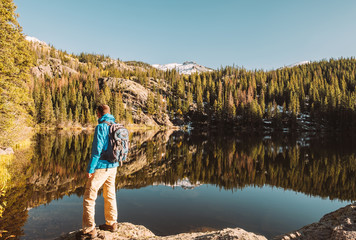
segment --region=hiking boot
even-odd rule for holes
[[[118,224],[117,222],[111,225],[103,224],[99,226],[100,231],[101,230],[113,232],[117,232],[118,230]]]
[[[78,232],[76,235],[76,239],[79,240],[93,239],[97,237],[97,231],[95,227],[93,230],[87,233],[83,233],[83,231]]]

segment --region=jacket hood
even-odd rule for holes
[[[108,113],[106,114],[99,119],[98,122],[99,124],[103,122],[104,121],[113,122],[114,124],[115,120],[114,116]]]

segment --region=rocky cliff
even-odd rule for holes
[[[104,87],[102,86],[106,85],[113,91],[121,91],[124,103],[132,108],[132,115],[135,123],[138,123],[153,127],[164,126],[170,128],[174,126],[169,117],[166,113],[151,116],[147,114],[146,108],[149,96],[150,95],[155,96],[155,93],[149,88],[147,88],[136,82],[132,80],[120,78],[107,77],[105,78],[98,78],[99,86]],[[153,78],[149,78],[149,85],[155,87],[153,88],[158,89],[162,92],[166,93],[167,89],[164,87],[159,85],[157,81]],[[140,111],[139,109],[144,110]]]
[[[56,49],[40,41],[34,41],[30,40],[32,49],[36,58],[35,65],[31,69],[31,74],[34,80],[34,86],[37,80],[48,81],[52,82],[51,85],[65,85],[72,81],[71,79],[81,79],[81,83],[89,78],[93,78],[98,86],[96,96],[106,85],[113,92],[121,92],[125,109],[129,109],[132,115],[133,123],[153,127],[163,126],[169,128],[174,127],[166,111],[166,96],[172,93],[166,89],[167,84],[159,77],[146,77],[147,70],[152,68],[150,65],[137,62],[125,62],[107,57],[95,55],[75,56]],[[155,102],[160,101],[161,108],[153,114],[148,112],[148,101],[154,99]],[[117,75],[123,77],[111,77]],[[150,95],[152,99],[148,99]]]

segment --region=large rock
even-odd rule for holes
[[[106,77],[108,78],[99,78],[99,84],[105,84],[112,89],[121,89],[123,94],[123,98],[127,101],[124,102],[128,102],[133,104],[131,105],[137,105],[141,107],[142,109],[146,107],[146,104],[149,93],[153,94],[151,91],[140,84],[128,79],[118,78]]]
[[[38,78],[44,77],[45,75],[51,78],[53,77],[53,73],[51,68],[50,65],[41,65],[31,68],[31,71],[32,75],[36,76]]]
[[[56,75],[61,76],[65,73],[72,75],[78,74],[78,72],[70,67],[69,66],[65,66],[60,59],[54,58],[49,57],[45,63],[44,61],[39,59],[37,65],[37,66],[31,68],[31,73],[38,78],[44,77],[45,75],[51,78],[55,76]]]
[[[139,240],[143,239],[152,240],[202,240],[231,240],[235,239],[242,240],[267,240],[265,237],[251,233],[239,228],[228,228],[223,230],[210,232],[189,233],[185,233],[176,235],[168,236],[160,237],[162,236],[156,236],[149,230],[143,226],[138,225],[134,225],[130,223],[119,223],[119,228],[117,233],[113,233],[106,231],[102,231],[98,229],[98,237],[93,240],[103,239],[118,240]],[[74,240],[77,232],[73,232],[57,238],[59,240]]]
[[[275,237],[276,240],[290,240],[294,239],[301,240],[356,240],[356,203],[352,204],[328,214],[321,218],[319,222],[308,225],[296,231],[283,235]],[[228,228],[221,230],[208,232],[186,233],[168,236],[156,236],[149,230],[143,226],[135,225],[128,223],[119,223],[119,231],[116,233],[112,233],[98,230],[98,236],[95,240],[102,239],[125,240],[147,239],[150,240],[231,240],[235,239],[240,240],[267,240],[264,236],[258,235],[239,228]],[[70,240],[75,239],[76,231],[62,236],[57,240]]]
[[[228,228],[218,231],[207,232],[191,233],[185,233],[171,236],[150,238],[148,239],[161,240],[183,240],[181,239],[188,240],[235,240],[233,239],[240,240],[266,240],[268,239],[263,236],[248,232],[240,228]]]
[[[144,124],[144,125],[152,127],[158,127],[158,124],[153,120],[155,119],[153,119],[142,112],[139,114],[138,115],[136,110],[134,113],[133,111],[133,118],[136,123]]]
[[[0,155],[5,155],[14,154],[14,152],[12,148],[10,147],[6,148],[0,148]]]
[[[170,120],[168,115],[164,113],[163,114],[157,115],[156,115],[152,118],[160,125],[168,127],[172,127],[174,126],[172,122]]]
[[[308,225],[298,230],[284,235],[278,236],[273,239],[278,240],[327,240],[356,240],[356,203],[352,204],[347,206],[339,209],[322,217],[319,222]]]
[[[105,84],[110,88],[114,90],[120,89],[122,93],[124,103],[132,107],[132,113],[133,119],[135,123],[143,124],[147,126],[158,127],[156,126],[174,127],[173,123],[170,121],[169,116],[165,113],[159,114],[152,116],[145,114],[145,111],[147,107],[147,102],[149,94],[156,95],[151,90],[132,80],[120,78],[107,77],[105,78],[99,78],[99,84],[102,88],[103,84]],[[142,111],[138,111],[139,107]],[[165,91],[164,87],[162,90]]]

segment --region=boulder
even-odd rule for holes
[[[168,236],[156,236],[149,230],[143,226],[131,224],[131,223],[124,222],[119,224],[119,228],[117,233],[113,233],[106,231],[102,231],[98,229],[98,236],[94,240],[104,239],[119,240],[139,240],[143,239],[150,240],[196,240],[200,239],[203,240],[227,240],[231,239],[246,240],[267,240],[265,237],[251,233],[239,228],[228,228],[223,230],[217,231],[208,232],[190,233],[185,233],[176,235]],[[57,240],[74,240],[77,232],[73,232],[57,238]]]
[[[146,125],[147,126],[154,127],[158,127],[158,124],[150,117],[141,112],[140,114],[137,114],[137,112],[134,112],[133,115],[134,122]]]
[[[326,215],[321,218],[319,222],[308,225],[296,231],[286,234],[278,236],[272,239],[279,240],[324,240],[328,239],[333,240],[352,240],[356,239],[356,203],[347,206]],[[168,236],[156,236],[149,230],[143,226],[133,224],[123,222],[125,223],[119,223],[119,231],[115,233],[98,230],[98,237],[95,239],[132,240],[140,239],[157,240],[228,240],[232,239],[243,240],[266,240],[266,237],[254,233],[248,232],[240,228],[227,228],[222,230],[205,232],[185,233]],[[70,240],[75,238],[77,231],[62,236],[57,240]]]
[[[159,125],[168,127],[172,127],[174,126],[172,122],[170,121],[169,116],[165,113],[158,115],[154,115],[153,119],[159,124]]]
[[[327,239],[338,240],[352,240],[356,239],[356,203],[347,206],[339,209],[322,217],[319,222],[308,225],[296,231],[286,234],[278,236],[273,239],[278,240],[323,240]]]
[[[159,125],[161,126],[172,127],[174,126],[169,117],[166,113],[160,114],[154,116],[150,116],[146,115],[144,111],[137,111],[138,108],[145,110],[147,105],[147,101],[149,94],[154,94],[151,90],[134,81],[127,79],[119,78],[107,77],[105,78],[99,78],[99,85],[102,87],[105,83],[110,89],[116,90],[120,89],[122,93],[123,100],[127,105],[131,106],[133,111],[132,113],[133,119],[135,123],[143,124],[149,126],[155,127]]]
[[[132,105],[141,106],[139,107],[144,108],[146,107],[146,103],[149,93],[153,93],[151,91],[140,84],[128,79],[118,78],[106,77],[108,78],[99,78],[99,83],[100,85],[105,84],[109,87],[114,90],[118,89],[118,88],[122,90],[123,97],[126,101],[125,102],[127,103],[131,103]]]
[[[10,148],[0,148],[0,155],[3,155],[14,154],[14,153],[13,149],[9,147]]]
[[[31,68],[31,71],[32,75],[33,75],[38,78],[45,76],[43,75],[47,75],[47,76],[52,78],[53,77],[53,73],[51,68],[50,65],[41,65]]]

